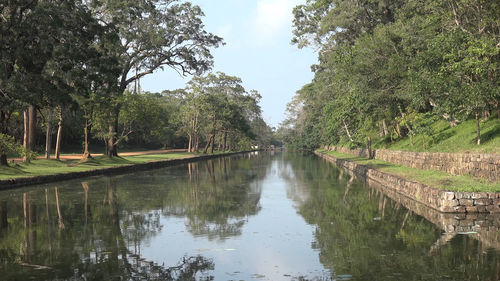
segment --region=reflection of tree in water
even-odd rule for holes
[[[264,176],[270,158],[255,156],[253,160],[244,156],[171,167],[167,169],[109,178],[94,178],[82,183],[75,181],[65,183],[64,187],[56,188],[52,186],[42,189],[26,189],[0,194],[0,279],[13,280],[69,280],[201,280],[210,279],[209,271],[214,268],[213,262],[201,256],[180,258],[180,261],[171,260],[168,265],[158,265],[143,259],[141,253],[142,246],[162,230],[161,215],[188,217],[188,228],[192,233],[217,238],[222,238],[239,234],[247,217],[256,214],[260,209],[259,203],[261,188],[255,181]]]
[[[291,194],[307,193],[306,200],[296,200],[300,213],[308,223],[316,225],[314,248],[318,249],[320,261],[334,273],[332,278],[336,278],[340,275],[352,276],[355,280],[500,280],[500,261],[498,253],[487,249],[478,241],[465,235],[461,235],[443,243],[439,243],[442,239],[441,231],[435,226],[374,189],[368,188],[331,165],[325,165],[324,161],[313,156],[304,158],[288,154],[285,159],[292,167],[293,174],[287,178],[293,178],[296,190]]]
[[[260,210],[259,202],[261,193],[260,179],[265,177],[267,167],[270,162],[270,156],[256,156],[251,159],[245,157],[233,158],[224,158],[188,164],[188,180],[182,177],[169,183],[169,187],[162,213],[167,216],[188,217],[187,228],[193,235],[204,235],[211,239],[221,239],[241,234],[241,229],[248,217],[257,214]]]
[[[132,216],[133,225],[140,230],[130,237],[125,236],[120,225],[122,218],[122,205],[117,197],[116,185],[108,179],[104,184],[105,188],[92,192],[92,184],[82,183],[83,189],[60,189],[54,188],[18,193],[8,198],[0,198],[0,275],[2,280],[130,280],[200,280],[211,279],[206,273],[214,268],[213,262],[201,256],[184,257],[178,263],[171,266],[158,265],[143,259],[140,254],[140,244],[138,240],[145,239],[147,230],[158,230],[158,224],[154,218],[141,220],[142,216]],[[131,243],[136,246],[130,248]]]

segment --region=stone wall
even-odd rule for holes
[[[318,152],[314,152],[318,155],[334,163],[339,167],[346,169],[361,177],[367,181],[375,181],[388,189],[408,197],[429,207],[445,213],[500,213],[500,193],[490,192],[452,192],[438,189],[391,174],[343,159],[339,159],[333,156]]]
[[[431,170],[440,170],[455,175],[464,175],[468,174],[472,176],[486,178],[493,182],[500,181],[500,155],[490,154],[462,153],[442,153],[420,152],[398,151],[379,149],[373,151],[375,158],[385,161],[409,167]],[[342,147],[328,147],[328,149],[359,156],[368,157],[368,151],[365,149],[350,149]]]
[[[424,218],[438,227],[443,230],[443,234],[430,249],[431,252],[446,243],[458,234],[466,233],[485,244],[487,248],[494,248],[500,250],[500,214],[472,213],[463,213],[459,214],[443,213],[428,207],[408,197],[402,195],[372,180],[368,180],[369,187],[374,189],[386,196],[390,198],[397,203],[402,205],[410,211]]]

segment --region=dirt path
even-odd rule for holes
[[[166,150],[151,150],[143,151],[127,152],[119,153],[119,156],[135,156],[140,155],[159,154],[173,152],[185,152],[188,150],[186,149],[168,149]],[[71,160],[77,159],[81,159],[82,155],[77,154],[74,154],[70,155],[60,155],[60,159]],[[23,160],[20,158],[10,158],[9,161],[12,161],[19,162]],[[104,154],[100,153],[93,153],[92,155],[93,157],[97,156],[101,156]],[[38,159],[45,159],[45,157],[43,156],[39,156]],[[55,159],[53,155],[51,155],[51,159]]]

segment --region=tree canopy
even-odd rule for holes
[[[449,120],[450,126],[472,117],[477,120],[477,143],[480,144],[480,122],[495,115],[500,116],[500,90],[498,78],[500,51],[500,29],[498,18],[500,7],[495,1],[470,1],[466,0],[434,1],[392,1],[310,0],[294,9],[294,37],[291,42],[299,47],[312,47],[318,50],[319,63],[312,66],[315,76],[312,82],[300,89],[288,107],[289,118],[283,122],[280,133],[289,145],[309,149],[324,145],[344,143],[355,146],[363,145],[367,138],[379,135],[391,140],[418,133],[432,135],[429,130],[418,130],[433,120]]]

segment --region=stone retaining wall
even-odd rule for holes
[[[468,174],[472,176],[486,178],[492,181],[500,181],[500,155],[490,154],[462,153],[442,153],[420,152],[398,151],[379,149],[373,151],[375,158],[400,165],[421,169],[434,170],[440,170],[455,175],[464,175]],[[364,157],[368,157],[368,151],[365,149],[350,149],[342,147],[327,147],[327,149]]]
[[[30,177],[20,178],[15,178],[4,180],[0,180],[0,190],[5,190],[24,186],[49,183],[54,182],[79,178],[103,175],[110,175],[127,173],[171,166],[179,164],[192,162],[215,158],[251,152],[252,151],[245,151],[241,152],[236,152],[212,155],[205,155],[179,159],[162,160],[144,163],[135,164],[106,168],[75,172],[62,173],[50,175]]]
[[[314,153],[336,164],[337,166],[348,170],[368,181],[374,181],[393,191],[408,197],[436,210],[446,213],[500,213],[500,193],[490,192],[452,192],[438,189],[391,174],[343,159],[339,159],[333,156],[318,152]]]
[[[402,205],[410,211],[424,218],[444,231],[443,235],[435,243],[430,250],[436,249],[445,244],[457,234],[469,233],[474,238],[481,241],[488,248],[500,249],[500,214],[472,213],[463,213],[459,214],[443,213],[428,207],[418,202],[400,194],[391,189],[372,180],[367,180],[370,188],[373,188],[397,203]]]

